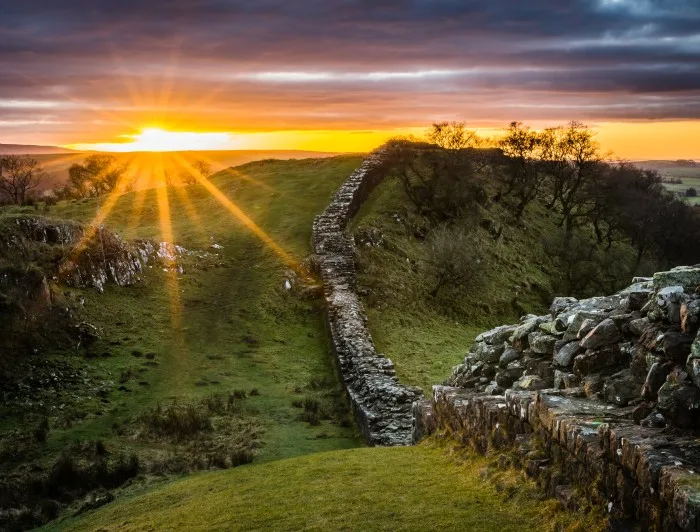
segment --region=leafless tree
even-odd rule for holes
[[[37,188],[45,178],[45,173],[37,160],[27,155],[5,155],[0,157],[0,193],[7,196],[14,204],[21,205],[25,203],[31,191]]]
[[[182,182],[188,185],[196,184],[198,182],[197,175],[205,178],[212,174],[212,168],[211,164],[203,160],[199,159],[192,162],[189,168],[188,168],[181,173],[181,178]]]

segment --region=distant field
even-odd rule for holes
[[[681,166],[674,166],[666,161],[643,161],[636,164],[643,167],[657,170],[662,177],[667,178],[678,178],[682,180],[682,184],[666,184],[667,189],[685,196],[685,191],[689,188],[695,188],[700,195],[700,166],[695,167]],[[693,205],[700,205],[700,196],[693,198],[685,198]]]
[[[186,164],[199,159],[206,161],[211,165],[213,173],[223,169],[261,160],[272,159],[284,160],[329,157],[332,153],[291,150],[283,151],[249,150],[232,150],[226,151],[147,152],[121,153],[113,153],[120,163],[128,165],[128,175],[134,178],[135,189],[148,188],[153,181],[157,179],[156,175],[162,169],[167,173],[172,172],[177,173],[183,170]],[[40,192],[63,186],[67,181],[69,167],[75,163],[80,163],[93,152],[75,152],[71,153],[32,154],[42,165],[49,178],[38,188]]]

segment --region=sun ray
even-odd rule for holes
[[[113,190],[106,195],[97,198],[97,211],[95,216],[87,225],[82,236],[67,256],[64,262],[75,262],[87,247],[89,243],[104,222],[108,217],[121,196],[124,192],[127,185],[128,178],[124,172],[120,177]],[[100,200],[104,198],[104,202],[100,205]]]
[[[177,274],[176,252],[174,246],[174,237],[167,186],[158,186],[156,192],[161,240],[161,245],[165,247],[163,255],[163,259],[165,266],[168,297],[170,304],[170,313],[173,330],[176,334],[180,334],[181,328],[181,308],[179,290],[179,285]],[[156,168],[157,175],[164,179],[164,169],[162,164],[162,160],[158,160],[159,164]]]
[[[180,159],[182,164],[186,166],[201,185],[223,206],[249,230],[257,237],[283,261],[288,266],[299,271],[299,263],[288,253],[283,249],[261,228],[224,194],[206,177],[200,175],[181,155],[176,154]]]
[[[237,170],[233,167],[229,167],[228,169],[234,177],[240,178],[240,179],[271,192],[277,192],[277,189],[268,184],[254,178]],[[200,159],[214,167],[219,165],[220,163],[209,157],[204,153],[197,152],[193,157]],[[181,157],[186,160],[184,156]],[[190,167],[191,169],[191,163],[189,163]],[[190,171],[187,167],[186,170]]]

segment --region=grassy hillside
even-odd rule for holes
[[[450,373],[452,367],[460,362],[476,335],[488,327],[515,320],[525,312],[544,312],[552,295],[551,276],[555,271],[540,242],[540,238],[556,230],[556,223],[545,215],[543,207],[535,205],[527,212],[520,226],[505,226],[501,238],[495,241],[489,229],[501,223],[499,217],[506,214],[498,205],[477,217],[474,245],[483,245],[488,255],[488,267],[477,284],[469,287],[447,287],[434,298],[428,294],[435,283],[425,268],[429,258],[424,242],[425,220],[414,214],[398,181],[390,178],[380,185],[357,215],[352,228],[356,241],[363,242],[367,233],[381,235],[381,245],[359,245],[358,258],[360,267],[359,282],[369,317],[369,326],[378,350],[393,360],[402,382],[420,386],[429,394],[432,385],[443,381]]]
[[[192,162],[196,160],[203,160],[209,163],[215,172],[226,168],[233,167],[264,159],[299,159],[325,157],[331,154],[320,152],[310,152],[291,150],[222,150],[214,151],[153,152],[112,153],[119,164],[128,166],[127,176],[134,179],[135,188],[149,187],[160,178],[161,167],[167,173],[179,173],[183,170],[182,161]],[[59,188],[68,181],[68,168],[73,164],[82,162],[91,152],[72,151],[65,153],[45,153],[31,156],[38,160],[47,174],[47,178],[41,184],[37,191]]]
[[[497,472],[482,458],[470,457],[464,462],[448,456],[444,449],[421,446],[410,448],[369,448],[318,454],[256,466],[247,466],[233,470],[194,476],[170,484],[165,488],[142,495],[123,499],[80,519],[57,523],[48,530],[309,530],[406,530],[533,531],[558,530],[601,530],[600,521],[593,517],[569,516],[556,512],[554,502],[541,500],[532,485],[512,473]]]
[[[289,259],[301,261],[308,255],[313,217],[324,209],[336,189],[360,162],[360,157],[344,156],[331,159],[257,162],[217,174],[211,181],[222,194],[248,215],[270,239],[266,245],[227,208],[201,186],[140,191],[120,196],[103,222],[127,238],[170,240],[198,254],[182,258],[185,271],[177,274],[154,267],[147,269],[143,282],[130,288],[107,285],[103,295],[92,289],[61,288],[64,299],[73,305],[75,322],[88,322],[99,331],[102,338],[89,348],[50,348],[28,358],[31,368],[25,380],[31,395],[4,403],[0,413],[0,445],[4,473],[23,476],[23,462],[47,470],[61,452],[72,452],[81,465],[106,455],[110,461],[134,453],[140,458],[142,473],[181,472],[232,464],[238,444],[255,449],[257,462],[360,445],[339,389],[327,343],[319,301],[300,300],[284,290],[286,264],[271,247],[277,246]],[[178,423],[190,421],[182,416],[193,411],[206,429],[202,434],[146,434],[156,416],[166,421],[172,412],[181,412]],[[49,211],[48,216],[89,222],[110,200],[101,198],[60,203]],[[48,422],[46,439],[33,437],[45,417]],[[35,386],[58,377],[61,386]]]

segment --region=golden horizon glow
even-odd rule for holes
[[[172,131],[159,127],[145,127],[139,133],[119,136],[130,140],[126,142],[106,142],[69,144],[64,147],[73,149],[112,152],[148,152],[266,150],[274,151],[295,150],[338,153],[355,153],[371,151],[392,137],[403,136],[423,137],[427,126],[415,126],[382,130],[301,130],[246,132],[188,132]],[[700,148],[696,140],[700,135],[700,120],[682,121],[618,122],[588,122],[597,134],[602,151],[612,153],[615,158],[634,160],[663,159],[700,159]],[[466,125],[485,137],[495,138],[501,135],[505,127],[481,126]],[[538,129],[558,124],[537,121],[532,122],[524,122]]]
[[[127,142],[88,143],[82,143],[64,146],[71,149],[112,152],[164,152],[232,149],[233,141],[229,133],[201,132],[181,132],[171,131],[158,127],[145,127],[138,134],[124,135],[121,137],[131,139]]]

